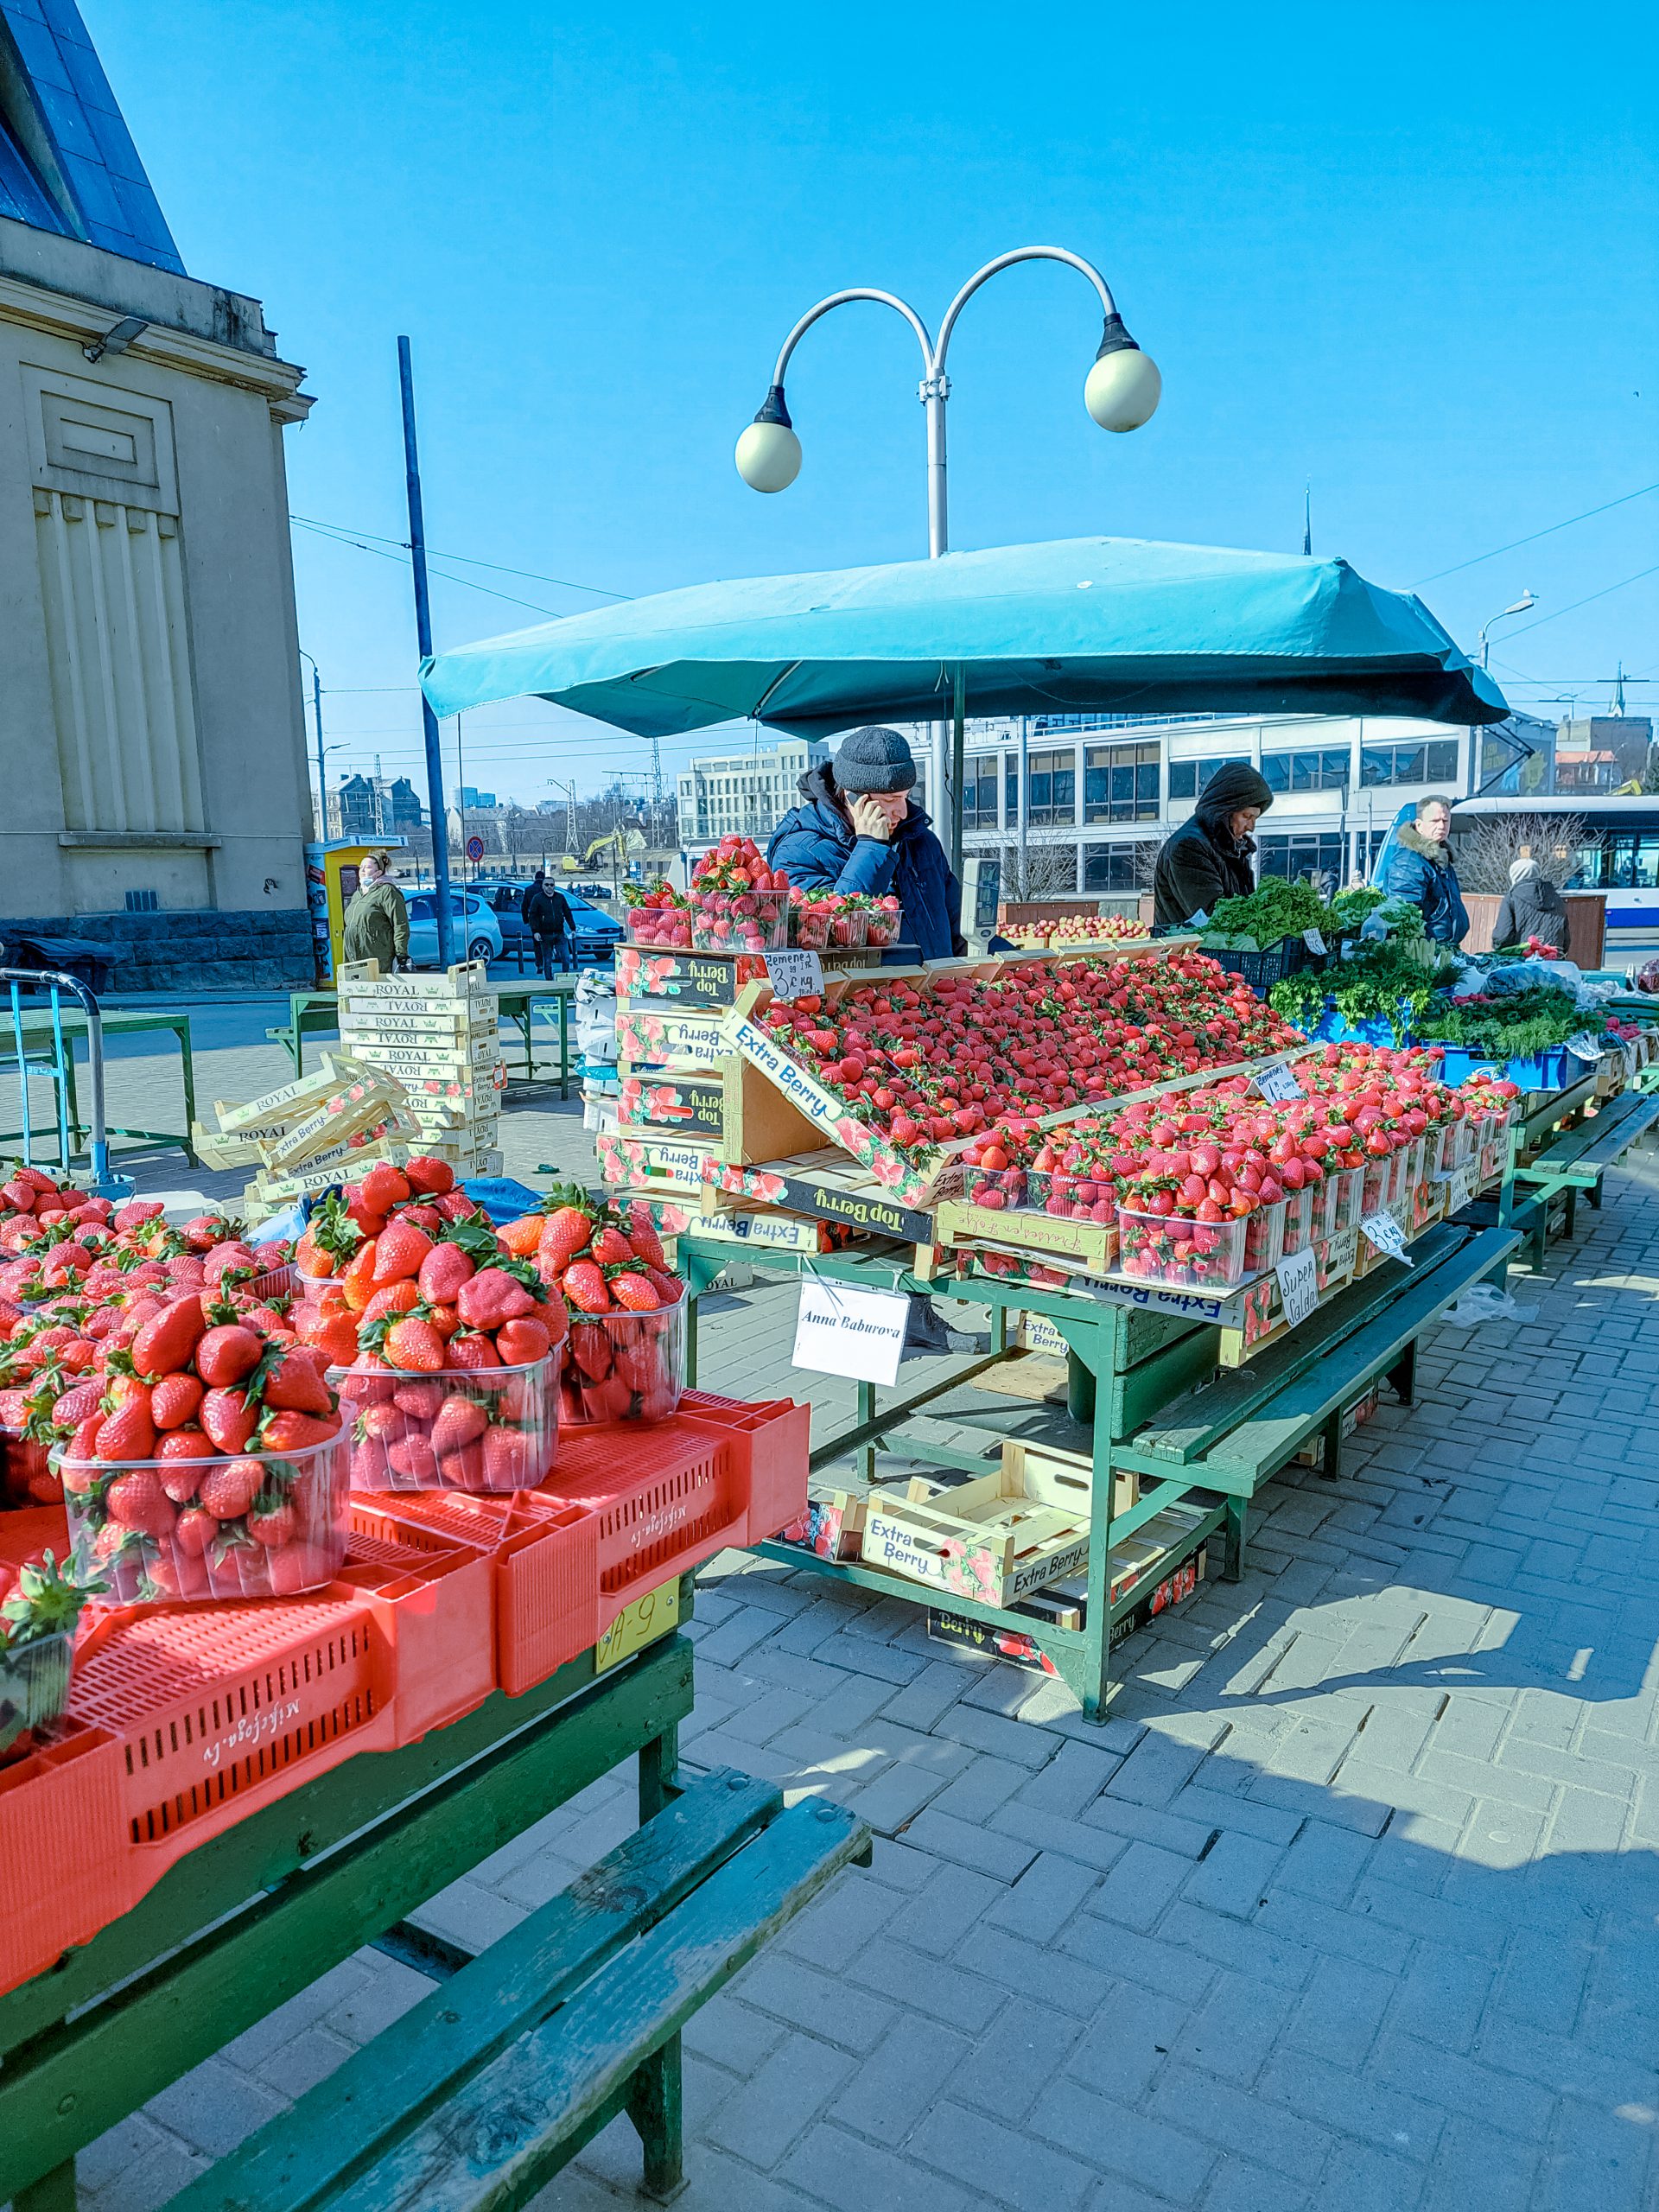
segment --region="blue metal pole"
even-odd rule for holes
[[[410,340],[400,334],[397,342],[411,555],[418,649],[423,663],[433,653],[422,497],[415,420]],[[446,969],[454,963],[447,827],[442,795],[442,767],[438,721],[423,692],[422,709],[429,810],[432,825],[435,899],[439,967]]]

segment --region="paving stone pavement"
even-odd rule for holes
[[[930,1645],[912,1607],[735,1554],[714,1563],[697,1599],[697,1706],[683,1745],[693,1767],[732,1764],[852,1805],[878,1834],[874,1867],[846,1874],[687,2030],[688,2212],[953,2212],[977,2205],[1044,2212],[1293,2212],[1320,2203],[1351,2212],[1638,2212],[1659,2196],[1659,1736],[1655,1700],[1659,1569],[1659,1183],[1638,1160],[1538,1278],[1511,1278],[1529,1316],[1426,1338],[1415,1409],[1388,1406],[1353,1441],[1341,1481],[1293,1469],[1261,1496],[1243,1581],[1214,1584],[1123,1649],[1124,1685],[1102,1726],[1052,1681]],[[423,1993],[421,1977],[368,1951],[347,1961],[94,2146],[82,2162],[82,2202],[104,2212],[145,2212]],[[419,1916],[457,1941],[486,1942],[614,1843],[633,1821],[632,1779],[616,1774],[537,1826]],[[790,1292],[772,1285],[734,1298],[707,1323],[705,1376],[713,1387],[786,1388]],[[536,2201],[537,2212],[586,2212],[634,2200],[638,2152],[622,2121]]]

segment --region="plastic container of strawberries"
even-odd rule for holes
[[[691,943],[691,918],[688,909],[632,907],[626,911],[625,924],[627,943],[661,950],[690,949]]]
[[[346,1558],[349,1440],[343,1429],[322,1443],[289,1452],[111,1463],[58,1458],[70,1543],[86,1546],[116,1604],[139,1605],[296,1595],[329,1584]],[[143,1504],[131,1507],[120,1487],[128,1478],[143,1478]],[[142,1526],[121,1518],[126,1510],[142,1516]]]
[[[71,1632],[33,1638],[17,1645],[0,1644],[0,1765],[29,1750],[32,1734],[60,1719],[67,1710],[70,1688],[73,1640]]]
[[[694,890],[691,894],[691,944],[694,950],[741,952],[757,952],[785,947],[789,942],[790,906],[788,892],[760,892],[731,893]]]
[[[1164,1215],[1121,1209],[1118,1217],[1120,1243],[1119,1273],[1141,1280],[1214,1290],[1235,1287],[1247,1274],[1246,1249],[1249,1217],[1205,1224],[1179,1214]]]
[[[789,913],[791,940],[798,948],[817,950],[863,949],[868,940],[869,920],[868,911],[848,905],[842,898],[819,899],[797,894],[791,899]]]
[[[410,1374],[383,1368],[331,1369],[328,1376],[351,1435],[350,1484],[353,1491],[378,1492],[450,1490],[486,1495],[528,1489],[548,1478],[558,1453],[558,1388],[562,1348],[528,1365]]]
[[[687,1300],[683,1287],[675,1305],[646,1313],[572,1313],[564,1366],[559,1386],[559,1421],[563,1429],[661,1421],[671,1418],[678,1408],[685,1387],[687,1363]]]

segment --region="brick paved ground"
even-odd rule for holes
[[[958,1663],[925,1641],[912,1608],[734,1557],[717,1563],[698,1601],[698,1704],[686,1749],[698,1764],[731,1764],[853,1803],[881,1837],[871,1872],[849,1873],[688,2032],[689,2212],[950,2212],[980,2205],[1057,2212],[1292,2212],[1319,2202],[1350,2212],[1635,2212],[1659,2194],[1659,1743],[1655,1726],[1659,1433],[1651,1418],[1659,1324],[1659,1192],[1641,1165],[1609,1179],[1606,1210],[1520,1294],[1536,1316],[1427,1339],[1417,1409],[1389,1408],[1357,1439],[1342,1482],[1296,1472],[1265,1492],[1244,1582],[1216,1586],[1126,1649],[1127,1682],[1105,1726],[1085,1724],[1058,1687],[1001,1665]],[[96,2145],[83,2162],[84,2200],[102,2212],[144,2212],[423,1992],[419,1976],[362,1953]],[[527,1834],[421,1916],[474,1946],[536,1906],[632,1824],[631,1784],[616,1777]],[[757,1391],[783,1373],[791,1294],[769,1286],[710,1316],[707,1379]],[[632,2196],[635,2151],[622,2122],[537,2202],[545,2212],[590,2212]],[[513,1165],[582,1155],[570,1116],[514,1116]]]

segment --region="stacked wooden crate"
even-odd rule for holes
[[[192,1140],[202,1161],[214,1168],[251,1167],[257,1171],[242,1194],[248,1219],[259,1222],[297,1198],[311,1197],[355,1176],[378,1160],[401,1163],[421,1131],[400,1083],[391,1074],[338,1052],[325,1054],[316,1072],[247,1103],[217,1102],[215,1130],[195,1124]]]
[[[376,963],[343,966],[338,977],[341,1046],[355,1059],[382,1071],[401,1084],[418,1133],[410,1148],[448,1161],[458,1178],[500,1173],[499,1107],[506,1072],[499,1046],[499,1002],[480,961],[459,964],[441,975],[381,976]]]

